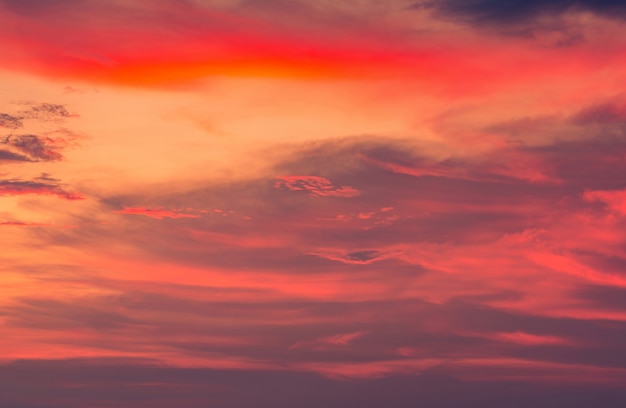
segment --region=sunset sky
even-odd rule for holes
[[[0,0],[0,408],[281,408],[624,407],[626,401],[626,0]]]

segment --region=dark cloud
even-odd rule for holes
[[[282,366],[295,368],[317,363],[347,364],[401,362],[414,356],[396,352],[404,348],[419,350],[430,358],[446,361],[451,358],[530,358],[533,362],[575,364],[598,368],[626,368],[626,356],[621,345],[626,339],[626,325],[622,322],[534,316],[496,309],[463,300],[436,304],[417,299],[374,301],[325,301],[273,299],[255,300],[255,294],[236,290],[231,293],[233,300],[211,300],[211,291],[207,291],[207,299],[197,300],[136,290],[115,295],[87,296],[71,300],[58,300],[41,297],[22,298],[5,306],[0,313],[10,326],[54,332],[71,332],[83,335],[76,337],[50,337],[47,343],[114,351],[140,353],[146,350],[175,350],[198,360],[213,355],[236,357],[246,361],[266,360]],[[563,339],[562,343],[521,344],[501,334]],[[451,374],[455,368],[443,366],[439,372]],[[93,333],[106,334],[106,339],[93,339]],[[353,335],[350,340],[342,341],[346,334]],[[216,288],[212,296],[221,295]]]
[[[361,251],[357,251],[349,253],[344,257],[348,260],[353,261],[358,261],[365,262],[373,260],[379,257],[382,254],[376,250],[363,250]]]
[[[585,189],[601,190],[606,189],[620,189],[626,187],[626,181],[623,176],[626,172],[626,163],[623,159],[626,149],[626,138],[616,138],[610,137],[576,141],[563,141],[545,146],[530,147],[524,150],[543,159],[545,163],[550,163],[554,170],[555,175],[564,182],[563,188],[570,192],[563,191],[564,195],[573,195]]]
[[[64,105],[58,104],[47,103],[33,104],[29,103],[30,107],[19,112],[23,119],[34,119],[42,121],[60,122],[68,118],[76,116],[75,114],[70,113]]]
[[[539,17],[546,16],[557,16],[568,11],[585,11],[611,18],[626,19],[626,1],[619,0],[507,0],[441,0],[437,1],[419,2],[413,6],[419,8],[426,6],[434,8],[439,15],[477,24],[494,24],[502,26],[510,24],[528,23]]]
[[[359,191],[350,186],[345,186],[337,187],[329,180],[322,177],[306,175],[308,176],[281,176],[275,185],[276,188],[294,191],[305,191],[315,196],[330,197],[352,197],[357,196],[361,193]]]
[[[0,158],[5,155],[5,160],[9,160],[14,156],[14,160],[27,161],[55,161],[60,160],[64,157],[59,153],[60,148],[65,144],[64,140],[60,138],[55,139],[46,137],[42,137],[35,135],[18,135],[14,136],[8,136],[1,142],[0,149]]]
[[[623,175],[626,171],[626,162],[622,159],[626,151],[626,105],[622,96],[589,105],[568,116],[545,116],[521,118],[488,126],[483,130],[499,135],[509,143],[512,151],[519,152],[518,159],[533,158],[537,170],[543,171],[561,186],[560,194],[567,196],[578,194],[584,189],[619,189],[626,185]]]
[[[572,370],[571,364],[606,374],[626,368],[623,344],[626,339],[626,326],[618,321],[540,315],[529,298],[547,302],[568,296],[564,311],[576,316],[575,304],[599,312],[606,308],[578,289],[588,283],[587,276],[540,275],[544,268],[526,259],[536,251],[553,251],[560,256],[607,274],[622,267],[623,257],[585,256],[551,237],[550,231],[573,221],[572,231],[555,234],[562,240],[572,238],[603,214],[602,206],[584,199],[583,192],[603,186],[617,188],[623,183],[625,142],[605,135],[596,125],[576,125],[571,118],[553,119],[556,125],[595,129],[584,140],[566,141],[556,138],[544,145],[510,144],[479,155],[438,159],[426,155],[420,146],[407,141],[353,138],[294,147],[284,159],[254,179],[217,184],[208,182],[174,193],[160,189],[102,198],[100,202],[107,214],[131,208],[190,213],[199,217],[162,219],[116,215],[116,227],[77,221],[82,227],[70,230],[45,229],[40,235],[56,245],[94,247],[110,241],[143,251],[151,261],[189,265],[200,271],[243,274],[253,280],[266,276],[317,282],[331,280],[346,286],[345,300],[315,300],[298,297],[258,300],[243,294],[236,300],[211,301],[212,294],[196,300],[144,291],[109,297],[63,301],[25,299],[7,309],[11,324],[43,330],[97,331],[105,326],[111,336],[105,346],[109,350],[139,352],[142,346],[127,339],[147,336],[151,345],[202,359],[217,355],[275,362],[286,367],[326,364],[404,364],[423,355],[448,361],[437,369],[445,375],[516,376],[527,378],[555,378]],[[351,186],[361,194],[345,199],[311,193],[307,177],[300,176],[290,180],[298,190],[276,185],[276,179],[284,174],[315,175],[323,190]],[[476,358],[528,361],[528,368],[498,367],[453,367],[458,359]],[[571,286],[568,294],[545,289],[546,278]],[[437,302],[429,300],[433,280],[451,286],[432,296]],[[77,347],[94,347],[92,338],[67,340]],[[526,176],[550,168],[551,182]],[[361,289],[376,292],[376,299],[360,300]],[[544,125],[530,120],[523,129]],[[358,333],[354,340],[341,342],[341,338]],[[221,342],[208,337],[243,340]],[[535,274],[531,286],[524,274]],[[494,307],[498,304],[512,305],[510,309]]]
[[[66,10],[69,8],[81,3],[87,3],[83,0],[56,0],[52,1],[46,0],[1,0],[0,3],[5,9],[17,14],[26,15],[41,16],[56,10]]]
[[[62,186],[59,180],[51,178],[46,175],[43,175],[33,180],[15,179],[10,179],[0,180],[0,196],[5,195],[26,195],[30,194],[39,195],[51,195],[68,200],[79,200],[85,198],[76,193],[66,191]]]
[[[574,124],[583,126],[588,125],[626,125],[626,104],[624,100],[618,99],[619,100],[610,101],[590,106],[583,109],[574,115],[571,120]]]
[[[605,309],[609,309],[619,311],[626,311],[626,288],[608,286],[588,285],[579,289],[577,293],[577,297],[582,300],[591,303],[595,306]],[[622,268],[626,267],[626,259],[620,259],[620,261]]]
[[[26,133],[16,134],[11,133],[0,139],[0,160],[9,161],[57,161],[63,158],[61,151],[66,148],[75,145],[80,136],[71,130],[64,128],[59,128],[52,130],[47,130],[40,134],[30,134]],[[0,113],[0,126],[13,130],[24,127],[24,121],[33,120],[40,122],[50,122],[54,124],[61,122],[70,117],[76,116],[68,111],[64,105],[47,103],[37,104],[30,102],[18,102],[30,107],[15,114]]]
[[[463,382],[451,376],[430,372],[420,375],[407,375],[365,380],[337,381],[307,373],[261,370],[243,371],[163,366],[149,360],[115,359],[78,359],[74,360],[22,360],[0,366],[0,392],[4,408],[82,408],[88,406],[108,408],[168,408],[174,406],[209,406],[217,408],[268,407],[298,406],[303,408],[359,406],[365,408],[377,408],[383,406],[436,408],[469,407],[494,408],[498,407],[525,408],[531,406],[539,408],[586,408],[590,406],[619,407],[626,402],[626,391],[585,384],[576,386],[555,386],[535,385],[518,381],[505,381],[497,382],[479,381]]]
[[[22,117],[12,115],[4,113],[0,113],[0,127],[8,128],[13,130],[19,128],[23,126]]]
[[[13,152],[0,149],[0,161],[22,161],[26,162],[31,161],[27,156]]]

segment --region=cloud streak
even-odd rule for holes
[[[154,209],[139,207],[128,207],[121,210],[114,211],[119,214],[136,215],[142,215],[148,217],[157,219],[172,218],[198,218],[201,216],[194,214],[182,213],[178,212],[170,211],[162,209]]]
[[[32,180],[16,179],[10,179],[0,180],[0,195],[5,196],[36,195],[48,195],[55,196],[59,198],[72,201],[73,200],[81,200],[86,198],[77,193],[66,191],[62,186],[58,180],[57,180],[44,175]]]

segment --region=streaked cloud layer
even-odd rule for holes
[[[626,3],[619,1],[426,1],[350,2],[302,1],[7,1],[0,1],[0,196],[2,361],[0,365],[0,406],[19,407],[317,406],[536,407],[619,406],[626,402],[626,300],[626,109],[623,32]]]

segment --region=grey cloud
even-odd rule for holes
[[[79,200],[84,198],[81,195],[65,190],[59,180],[51,178],[47,175],[43,175],[32,180],[18,179],[8,179],[0,180],[0,196],[5,195],[11,196],[32,194],[37,195],[51,195],[68,200]]]
[[[23,126],[22,117],[12,115],[5,113],[0,113],[0,127],[8,128],[13,130],[17,129]]]
[[[56,161],[62,159],[62,155],[58,152],[59,148],[59,141],[48,138],[43,138],[38,135],[25,135],[7,136],[1,143],[6,150],[2,150],[0,144],[0,155],[4,154],[7,160],[14,156],[14,160],[27,161]]]
[[[512,0],[508,1],[490,0],[438,0],[440,1],[416,2],[413,7],[422,7],[426,6],[434,8],[439,15],[458,19],[470,22],[474,24],[496,24],[501,25],[531,21],[539,17],[547,15],[557,16],[566,12],[580,10],[611,18],[626,19],[626,2],[622,0]]]
[[[10,151],[2,150],[0,148],[0,161],[18,161],[27,162],[31,160],[27,157],[27,156],[16,153]]]
[[[29,108],[21,111],[20,114],[23,119],[34,119],[42,121],[60,122],[68,118],[76,116],[76,115],[69,112],[65,106],[60,104],[45,103],[33,104],[28,102]]]
[[[347,381],[336,381],[312,374],[277,371],[261,371],[218,370],[199,368],[181,368],[159,365],[152,361],[136,359],[77,359],[73,360],[22,360],[0,366],[0,388],[3,406],[8,408],[81,408],[88,406],[130,408],[162,408],[174,406],[207,406],[223,408],[298,406],[303,408],[359,406],[365,408],[376,408],[387,405],[397,408],[421,407],[426,408],[478,407],[485,408],[507,407],[524,408],[531,406],[539,408],[586,408],[590,406],[618,407],[626,403],[626,391],[587,384],[575,386],[553,386],[548,389],[544,386],[515,381],[490,382],[486,381],[463,382],[451,376],[433,372],[417,375],[407,375],[384,378]]]
[[[602,125],[610,125],[617,124],[622,126],[626,125],[626,104],[622,98],[601,103],[590,106],[583,109],[574,115],[571,119],[572,122],[578,125],[593,125],[597,124]]]
[[[626,289],[617,287],[594,285],[588,285],[580,288],[576,294],[577,298],[583,301],[588,302],[597,307],[618,311],[626,311]],[[626,262],[623,258],[621,261],[624,265]]]
[[[380,251],[374,250],[364,250],[360,251],[351,252],[344,257],[349,260],[359,261],[364,262],[373,260],[377,258],[381,255]]]

